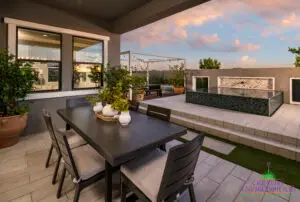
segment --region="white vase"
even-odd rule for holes
[[[102,111],[103,107],[102,102],[97,102],[93,108],[93,111],[97,113]]]
[[[121,125],[125,126],[129,124],[131,121],[131,117],[129,111],[125,111],[127,112],[121,112],[121,114],[119,115],[117,115],[117,117]]]
[[[110,104],[106,104],[103,109],[102,112],[104,116],[114,116],[118,114],[118,112],[112,108]]]

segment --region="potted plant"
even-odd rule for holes
[[[146,84],[146,75],[144,74],[135,74],[131,76],[132,78],[132,83],[133,99],[135,101],[143,101],[144,99],[145,90]]]
[[[98,94],[94,96],[90,95],[91,96],[86,96],[87,101],[89,101],[93,106],[93,111],[97,113],[102,111],[103,108],[101,96],[101,94],[102,96],[101,91],[103,89],[99,88],[99,92]]]
[[[170,77],[170,82],[174,87],[174,93],[177,94],[183,94],[184,92],[184,68],[183,64],[179,65],[170,66],[170,70],[172,74],[171,79]]]
[[[11,146],[17,143],[20,135],[24,130],[27,124],[28,108],[28,104],[22,103],[27,94],[32,91],[33,85],[38,79],[38,74],[35,70],[31,68],[33,66],[29,63],[23,63],[16,60],[15,56],[11,55],[6,51],[1,51],[0,54],[0,121],[0,148],[5,147]]]
[[[120,81],[114,89],[114,101],[112,104],[112,108],[117,111],[122,113],[119,115],[115,116],[119,121],[121,125],[127,125],[130,123],[131,119],[131,117],[129,113],[129,105],[128,100],[124,95],[121,90],[122,90],[122,82],[121,83]]]

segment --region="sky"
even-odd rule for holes
[[[210,57],[220,60],[223,68],[246,68],[269,67],[293,67],[294,57],[288,50],[288,47],[300,47],[300,0],[212,0],[208,2],[189,9],[176,14],[140,28],[126,33],[121,36],[121,50],[155,54],[179,57],[183,57],[187,59],[187,68],[198,68],[199,59]]]

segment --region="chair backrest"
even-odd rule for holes
[[[129,109],[134,111],[138,111],[139,109],[139,102],[134,100],[133,100],[129,102],[130,106]]]
[[[58,144],[56,139],[53,125],[50,112],[45,109],[43,109],[43,117],[47,127],[52,143],[52,145],[55,149],[58,154],[60,154],[60,152]]]
[[[156,117],[157,118],[167,121],[171,120],[170,119],[171,111],[172,110],[164,108],[152,105],[148,105],[147,110],[147,115]]]
[[[66,101],[66,106],[67,108],[71,108],[83,106],[87,106],[91,104],[87,101],[86,97],[75,97],[73,98],[68,98]]]
[[[166,164],[159,191],[158,197],[158,201],[169,201],[168,199],[175,197],[179,193],[183,192],[189,184],[193,183],[194,172],[202,145],[203,144],[204,134],[200,134],[192,140],[186,143],[176,146],[172,147],[169,151]]]
[[[77,180],[80,178],[76,167],[75,161],[74,161],[70,147],[65,133],[55,129],[55,134],[61,153],[62,157],[64,161],[64,165],[65,167],[72,176],[73,177]]]

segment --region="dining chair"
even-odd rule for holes
[[[80,193],[83,189],[92,184],[105,177],[105,160],[98,152],[88,145],[83,146],[75,148],[71,150],[68,141],[66,134],[60,131],[55,130],[55,135],[62,155],[63,161],[63,168],[61,176],[57,193],[57,198],[60,198],[63,185],[66,174],[66,170],[73,177],[73,181],[76,185],[75,193],[73,201],[76,202],[79,200]]]
[[[91,104],[87,101],[87,100],[85,96],[83,97],[78,97],[68,98],[66,101],[66,108],[73,108],[83,106],[87,106]],[[66,130],[70,130],[71,128],[69,124],[66,124]]]
[[[47,129],[49,133],[49,135],[51,139],[51,144],[46,161],[45,167],[47,168],[49,167],[49,163],[54,149],[58,155],[58,159],[57,159],[55,168],[52,180],[52,184],[55,184],[56,182],[57,174],[61,160],[61,156],[62,156],[54,133],[54,127],[52,121],[51,114],[45,109],[43,109],[43,117],[46,124]],[[77,134],[71,132],[73,131],[67,131],[66,133],[68,134],[68,138],[67,138],[71,148],[75,148],[83,145],[87,143]]]
[[[152,105],[148,105],[147,108],[147,115],[155,117],[165,121],[169,121],[170,120],[171,110],[169,109],[164,108]],[[166,151],[166,145],[164,144],[159,147],[161,150]]]
[[[170,120],[171,110],[169,109],[156,106],[152,105],[148,105],[147,110],[147,115],[156,117],[157,118],[167,121],[169,121]]]
[[[129,101],[129,109],[133,111],[138,111],[139,109],[139,102],[134,100],[130,100],[132,101]]]
[[[189,189],[190,198],[192,202],[196,202],[193,184],[194,176],[194,172],[202,145],[203,143],[204,135],[199,135],[189,142],[176,146],[172,147],[168,154],[158,149],[151,152],[147,155],[137,159],[135,159],[121,166],[121,202],[126,201],[126,194],[131,191],[140,199],[143,201],[164,202],[172,201],[178,198],[185,190]]]

